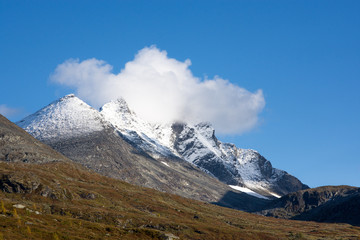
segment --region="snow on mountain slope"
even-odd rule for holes
[[[283,177],[286,173],[286,172],[272,167],[271,163],[259,154],[257,151],[249,149],[241,149],[232,144],[225,143],[221,143],[220,147],[225,156],[223,157],[224,161],[231,165],[235,168],[238,175],[242,178],[244,186],[253,190],[260,192],[267,191],[270,195],[277,196],[277,195],[270,191],[277,183],[277,181]]]
[[[230,185],[228,185],[232,188],[239,191],[244,192],[248,194],[256,197],[265,199],[269,199],[270,198],[264,197],[264,196],[257,193],[247,188],[238,186]]]
[[[236,170],[230,165],[225,162],[221,157],[222,153],[218,146],[218,142],[212,130],[208,126],[208,124],[201,123],[195,126],[191,126],[186,124],[177,123],[172,126],[174,134],[173,148],[186,160],[206,170],[223,182],[230,185],[238,185],[242,183],[241,177],[235,178]]]
[[[302,185],[297,179],[288,174],[284,171],[273,168],[270,162],[263,157],[255,150],[238,148],[233,144],[223,143],[218,140],[215,135],[215,131],[209,123],[201,123],[192,127],[185,124],[181,124],[173,125],[175,136],[174,147],[184,159],[201,167],[207,170],[220,180],[229,185],[245,187],[265,196],[273,197],[287,193],[289,189],[284,189],[281,182],[284,176],[290,178],[289,185],[295,184],[293,186],[288,186],[290,191],[299,188],[308,187]]]
[[[170,148],[172,134],[171,125],[158,125],[149,123],[138,117],[134,112],[130,110],[125,100],[121,98],[106,104],[99,109],[104,118],[119,130],[123,135],[126,138],[138,148],[146,152],[155,158],[162,157],[173,157],[175,156],[180,157]]]
[[[159,125],[151,124],[140,118],[130,109],[124,99],[119,99],[106,104],[101,108],[101,112],[107,120],[113,124],[127,139],[139,148],[148,153],[154,157],[171,156],[178,156],[193,164],[227,184],[248,188],[263,195],[272,197],[285,194],[290,191],[302,189],[307,187],[295,178],[288,174],[284,171],[273,168],[271,163],[254,150],[237,148],[234,144],[223,143],[218,140],[215,135],[215,131],[210,123],[200,123],[194,126],[183,123],[176,123],[165,125]],[[289,186],[281,186],[288,183],[288,181]],[[284,176],[286,181],[281,181]]]
[[[53,102],[35,113],[16,123],[36,138],[40,140],[50,141],[53,139],[67,138],[76,136],[85,135],[92,132],[100,131],[110,125],[107,123],[99,112],[72,94],[69,94],[58,100]]]

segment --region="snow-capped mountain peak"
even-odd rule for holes
[[[130,109],[126,101],[121,97],[115,100],[111,101],[100,108],[100,112],[104,111],[103,110],[107,111],[112,110],[110,111],[118,112],[124,114],[131,114],[135,115],[136,114],[132,111]]]
[[[269,197],[284,194],[306,188],[299,180],[283,171],[273,168],[270,162],[254,150],[237,148],[234,144],[223,143],[216,138],[214,129],[210,123],[199,123],[195,125],[184,123],[155,124],[148,122],[140,117],[131,109],[123,98],[118,99],[107,103],[98,111],[93,108],[71,93],[47,106],[17,123],[21,127],[37,138],[47,142],[85,135],[108,128],[121,133],[122,137],[134,147],[157,159],[177,157],[197,166],[205,172],[215,177],[226,184],[248,189]]]
[[[16,123],[35,137],[41,140],[50,140],[56,138],[65,138],[82,135],[92,132],[102,130],[109,125],[98,111],[87,104],[78,98],[73,94],[69,94],[55,101],[33,114]]]
[[[215,135],[215,131],[211,123],[207,122],[201,122],[197,124],[196,123],[195,127],[200,134],[208,139],[210,139],[214,137]]]
[[[122,130],[126,130],[126,127],[133,126],[131,127],[136,128],[140,123],[138,118],[134,112],[129,109],[128,105],[124,99],[122,98],[118,98],[118,99],[105,104],[100,109],[100,111],[107,121],[111,122],[113,125]]]
[[[169,147],[171,136],[171,125],[152,124],[137,116],[135,112],[131,110],[123,97],[105,104],[105,105],[99,109],[104,118],[122,133],[125,138],[129,141],[136,144],[137,148],[149,153],[151,155],[156,158],[161,157],[178,156]]]

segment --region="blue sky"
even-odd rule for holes
[[[218,76],[252,92],[262,88],[266,104],[260,115],[260,120],[256,127],[244,134],[220,136],[220,140],[234,142],[239,147],[256,149],[276,167],[287,171],[312,187],[323,185],[338,185],[342,184],[360,186],[360,160],[358,151],[360,147],[360,43],[360,1],[290,1],[129,1],[10,1],[0,0],[0,79],[1,83],[0,110],[6,113],[10,120],[16,121],[64,95],[75,91],[48,81],[58,65],[71,58],[77,58],[81,61],[91,58],[101,59],[113,66],[113,71],[118,72],[144,47],[155,45],[160,49],[167,51],[168,56],[183,62],[189,58],[192,63],[190,68],[194,76],[201,78]]]

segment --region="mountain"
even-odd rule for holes
[[[106,120],[113,124],[123,135],[128,141],[138,148],[155,158],[162,157],[170,157],[177,156],[200,168],[205,172],[210,174],[226,184],[243,191],[252,191],[271,198],[278,197],[288,193],[308,188],[308,186],[303,184],[296,178],[286,172],[272,167],[271,163],[254,150],[237,148],[234,144],[223,143],[216,138],[215,131],[210,123],[201,123],[194,125],[184,123],[162,124],[153,124],[146,121],[137,116],[135,112],[131,110],[124,99],[119,99],[105,104],[100,110]]]
[[[36,138],[48,144],[65,155],[100,173],[164,191],[175,192],[181,192],[184,185],[189,184],[181,175],[191,179],[195,176],[201,176],[200,185],[206,186],[209,175],[232,187],[234,191],[242,191],[258,197],[267,198],[279,197],[290,192],[308,188],[296,178],[281,170],[273,168],[270,162],[254,150],[241,149],[232,144],[220,142],[215,135],[215,131],[209,123],[200,123],[193,126],[185,123],[157,124],[149,123],[137,116],[135,112],[130,109],[124,99],[119,99],[106,104],[98,111],[94,109],[78,98],[71,94],[52,103],[34,114],[29,116],[17,123]],[[205,194],[193,192],[187,192],[184,196],[205,200],[209,200],[210,193]],[[177,162],[178,173],[175,178],[163,174]],[[205,174],[190,174],[188,169],[201,169]],[[183,183],[181,187],[169,187],[169,182],[177,182],[178,186],[181,178]],[[221,186],[221,192],[229,191],[229,187]],[[211,183],[212,192],[217,184]],[[135,157],[136,161],[128,161]],[[149,158],[153,163],[149,165]],[[184,160],[190,164],[185,165]]]
[[[288,194],[280,198],[273,201],[266,206],[264,210],[257,212],[260,214],[267,216],[277,217],[291,219],[322,222],[341,222],[350,224],[360,226],[360,188],[347,186],[326,186],[304,190]]]
[[[0,115],[0,134],[1,138],[0,153],[13,149],[18,154],[9,154],[7,158],[2,158],[0,162],[0,197],[1,201],[0,216],[0,239],[130,239],[163,239],[167,240],[184,239],[204,239],[208,240],[217,239],[326,239],[360,239],[360,228],[344,224],[330,224],[307,222],[268,218],[181,197],[176,195],[160,192],[153,189],[136,186],[116,179],[106,177],[88,170],[84,167],[73,162],[32,137],[24,131]],[[29,161],[18,161],[29,152],[37,156]]]
[[[79,160],[87,155],[83,152],[73,152],[76,143],[69,143],[69,138],[83,139],[83,144],[90,144],[88,135],[98,134],[103,135],[91,139],[104,139],[103,132],[116,132],[141,155],[146,155],[156,160],[165,159],[183,159],[226,184],[237,190],[260,194],[269,198],[279,197],[290,192],[308,188],[297,179],[284,171],[273,168],[270,162],[254,150],[241,149],[232,144],[222,143],[215,136],[215,130],[207,123],[201,123],[194,126],[184,123],[162,124],[154,124],[147,122],[136,115],[128,106],[124,99],[120,99],[107,103],[100,109],[100,113],[73,95],[68,95],[21,121],[18,124],[35,137],[50,145],[67,156]],[[118,173],[112,174],[113,164],[108,165],[109,170],[104,170],[103,160],[99,161],[95,159],[90,167],[87,159],[86,166],[113,177],[117,177]],[[116,140],[109,139],[115,149],[115,142],[120,140],[115,136]],[[158,188],[159,183],[154,184],[147,184],[146,186]],[[121,178],[133,181],[134,176]],[[119,159],[121,153],[111,159]],[[139,184],[143,184],[148,181],[136,182]],[[159,161],[166,166],[166,161]],[[114,134],[105,134],[107,137]],[[123,145],[122,141],[116,144]],[[109,155],[107,161],[111,161]],[[126,175],[132,174],[128,171]],[[167,191],[169,189],[161,189]],[[90,146],[96,148],[97,146]]]
[[[249,211],[254,210],[266,203],[266,200],[254,197],[237,191],[202,171],[194,165],[174,155],[160,155],[155,158],[149,153],[139,148],[137,143],[131,140],[105,119],[104,115],[73,95],[67,95],[17,123],[21,127],[37,138],[74,161],[103,175],[123,180],[133,184],[152,188],[162,191],[177,194],[188,198],[217,203],[221,205]]]
[[[111,127],[111,125],[103,119],[99,112],[72,94],[70,94],[58,100],[53,102],[39,111],[27,117],[18,123],[19,126],[23,128],[33,136],[39,140],[46,142],[58,141],[60,139],[67,139],[80,136],[87,136],[95,132],[100,132]]]

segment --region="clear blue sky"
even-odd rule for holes
[[[16,121],[46,105],[52,101],[73,91],[48,82],[49,76],[59,64],[70,58],[78,58],[82,60],[93,57],[104,60],[114,66],[114,72],[119,71],[143,47],[155,44],[159,48],[168,52],[168,56],[183,61],[188,58],[192,61],[191,69],[194,75],[200,77],[217,75],[253,92],[262,88],[267,105],[261,115],[261,123],[253,130],[240,136],[220,136],[221,140],[233,142],[239,147],[256,149],[273,163],[275,167],[288,171],[312,187],[323,185],[338,185],[343,184],[360,186],[360,92],[360,1],[303,0],[265,1],[258,0],[246,1],[55,1],[14,1],[0,0],[0,78],[1,84],[0,105],[8,108],[10,120]]]

